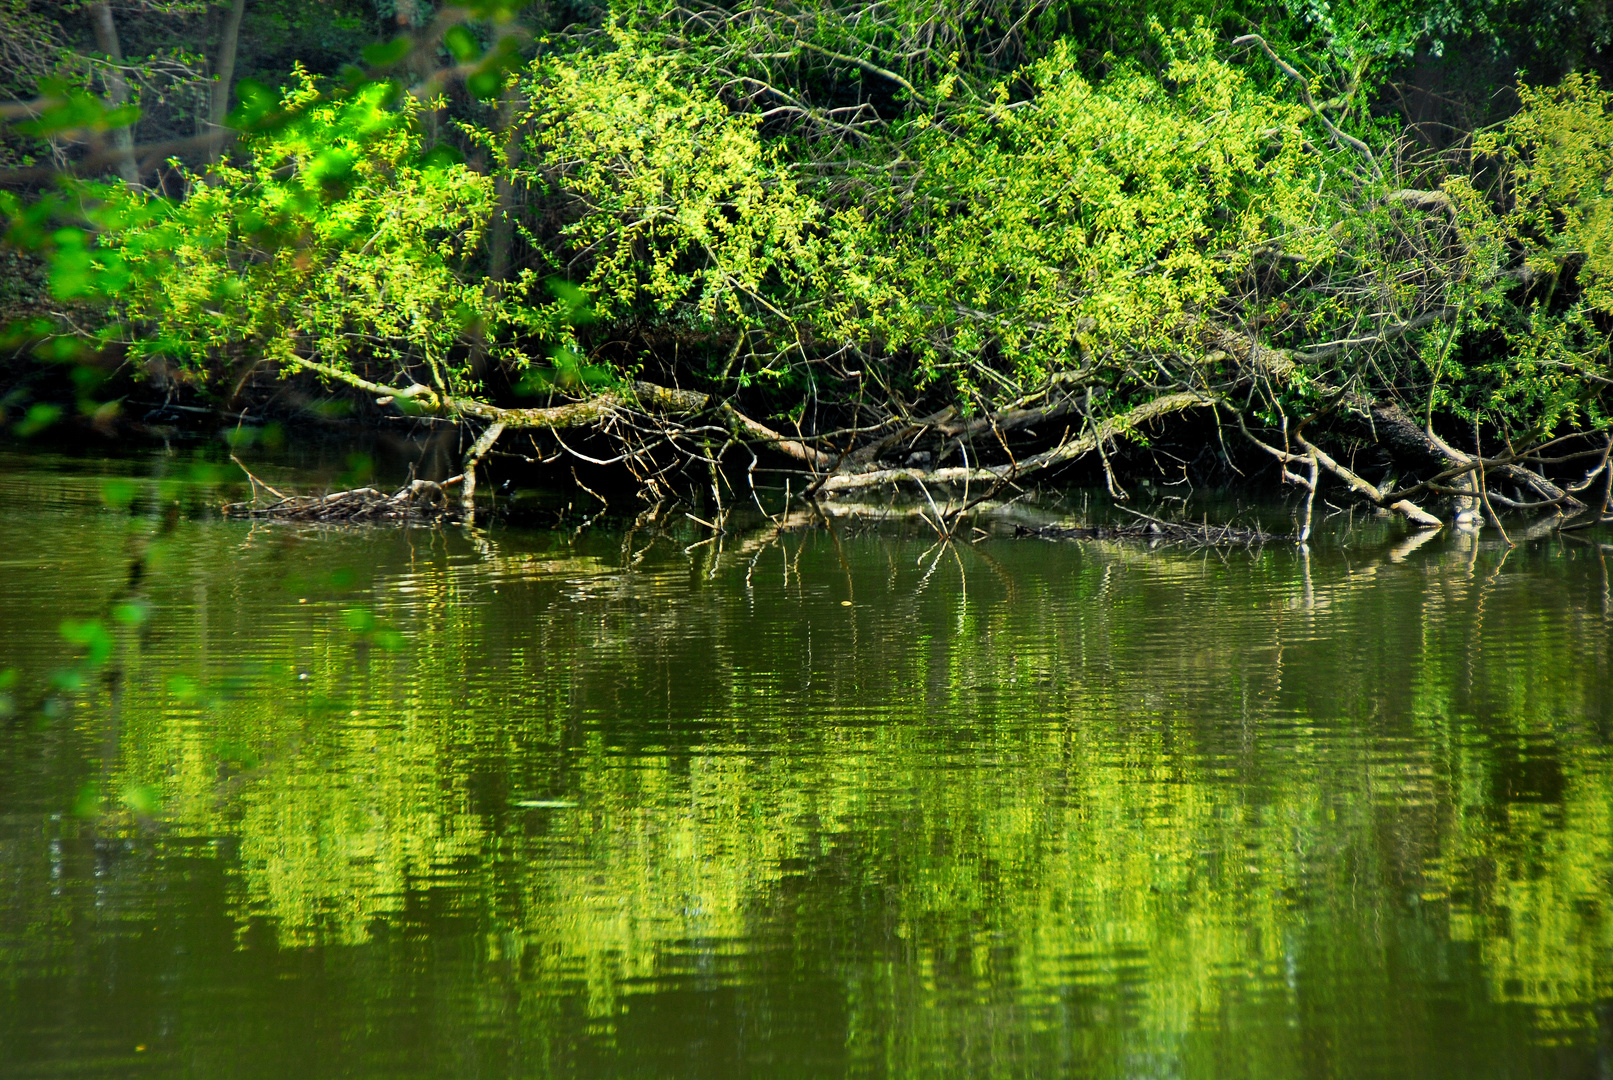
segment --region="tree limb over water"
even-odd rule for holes
[[[100,111],[59,87],[0,115],[58,139],[60,192],[7,203],[13,241],[51,262],[52,312],[14,334],[41,355],[102,357],[179,392],[236,392],[262,375],[316,377],[412,415],[461,425],[459,513],[473,515],[480,464],[519,441],[549,460],[626,469],[648,499],[705,491],[716,523],[769,470],[816,500],[899,488],[924,498],[938,530],[952,536],[968,509],[1080,468],[1120,499],[1176,447],[1182,482],[1207,454],[1222,481],[1250,462],[1299,493],[1307,538],[1316,502],[1336,489],[1417,525],[1499,523],[1496,511],[1580,513],[1609,494],[1608,329],[1613,307],[1603,182],[1613,164],[1613,97],[1586,78],[1519,90],[1520,111],[1448,153],[1420,147],[1389,118],[1369,115],[1362,69],[1338,70],[1270,32],[1223,41],[1207,30],[1164,33],[1148,62],[1098,69],[1057,35],[1033,46],[1020,16],[975,42],[939,7],[912,25],[883,10],[669,6],[660,15],[565,31],[562,46],[532,57],[510,4],[477,1],[416,20],[339,81],[298,73],[281,93],[242,83],[230,133],[219,130],[227,87],[210,86],[199,162],[182,135],[135,146],[130,84],[108,69]],[[233,70],[243,4],[232,3],[216,59],[220,77]],[[160,186],[149,182],[156,148],[179,155]],[[77,402],[83,416],[118,407]]]

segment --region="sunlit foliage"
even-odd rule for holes
[[[216,364],[294,355],[337,366],[387,357],[400,368],[414,362],[446,381],[457,370],[444,363],[452,350],[486,335],[494,339],[527,312],[480,286],[475,255],[493,203],[492,180],[456,162],[425,157],[411,102],[398,107],[378,84],[348,100],[322,101],[307,78],[279,103],[297,122],[245,142],[242,164],[221,166],[210,177],[192,176],[192,195],[177,203],[134,195],[99,209],[99,249],[126,266],[130,283],[116,293],[112,312],[134,355],[167,358],[203,376]]]
[[[798,190],[778,147],[763,143],[755,116],[734,115],[675,57],[645,49],[633,36],[622,33],[609,51],[535,63],[522,87],[530,110],[523,118],[529,165],[516,173],[526,186],[551,198],[563,220],[552,266],[590,289],[603,319],[670,319],[688,334],[709,333],[715,325],[747,321],[746,313],[822,291],[812,234],[821,209]]]
[[[1325,160],[1305,141],[1303,112],[1258,90],[1242,71],[1213,57],[1206,34],[1173,38],[1178,54],[1160,78],[1123,70],[1095,87],[1077,72],[1071,54],[1062,48],[996,89],[981,107],[908,122],[892,133],[898,160],[851,171],[852,183],[868,194],[837,213],[830,243],[841,263],[838,289],[823,298],[825,328],[842,339],[919,349],[929,377],[948,367],[973,384],[1008,379],[1020,389],[1084,358],[1125,370],[1131,358],[1174,349],[1188,317],[1216,308],[1262,246],[1283,243],[1295,258],[1308,263],[1330,252],[1317,182]]]

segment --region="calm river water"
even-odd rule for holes
[[[13,670],[0,737],[0,1075],[24,1077],[367,1078],[448,1077],[1606,1077],[1613,1073],[1613,620],[1603,533],[1504,547],[1443,534],[1417,547],[1392,526],[1332,527],[1305,561],[1291,546],[1222,554],[999,538],[937,552],[921,534],[754,531],[701,546],[702,528],[570,531],[312,531],[161,514],[168,498],[203,499],[174,460],[105,465],[0,457],[0,670]]]

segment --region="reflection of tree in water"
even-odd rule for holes
[[[1275,1075],[1305,1049],[1273,1033],[1272,1014],[1337,1036],[1424,1022],[1399,1010],[1408,968],[1535,1011],[1541,1029],[1584,1029],[1608,993],[1613,925],[1601,911],[1613,862],[1613,791],[1599,718],[1607,714],[1607,636],[1597,558],[1464,550],[1186,556],[1109,546],[988,545],[920,556],[925,544],[815,532],[735,538],[691,550],[649,537],[589,537],[548,550],[392,535],[302,541],[293,560],[274,544],[181,553],[190,581],[157,600],[167,627],[129,667],[118,778],[161,781],[172,835],[238,837],[235,912],[271,919],[283,944],[365,941],[378,924],[424,906],[475,925],[487,951],[484,994],[544,998],[586,986],[587,1013],[610,1025],[631,998],[682,984],[740,988],[778,966],[824,980],[842,997],[851,1055],[907,1072],[951,1053],[1004,1062],[1052,1053],[1126,1072],[1150,1054],[1192,1055],[1206,1026],[1260,1031],[1244,1051]],[[339,621],[355,594],[315,587],[340,567],[364,567],[353,591],[407,637],[400,652],[358,647]],[[239,678],[180,701],[166,675],[203,669]]]

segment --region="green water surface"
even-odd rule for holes
[[[201,514],[171,461],[109,468],[9,456],[0,481],[0,670],[14,670],[0,733],[0,1075],[26,1077],[369,1078],[446,1077],[1603,1077],[1613,1074],[1613,684],[1607,535],[1535,540],[1509,552],[1494,535],[1409,540],[1393,525],[1335,520],[1306,559],[1290,545],[1223,554],[995,538],[939,550],[919,531],[750,530],[716,541],[676,510],[671,530],[320,530],[245,525]]]

